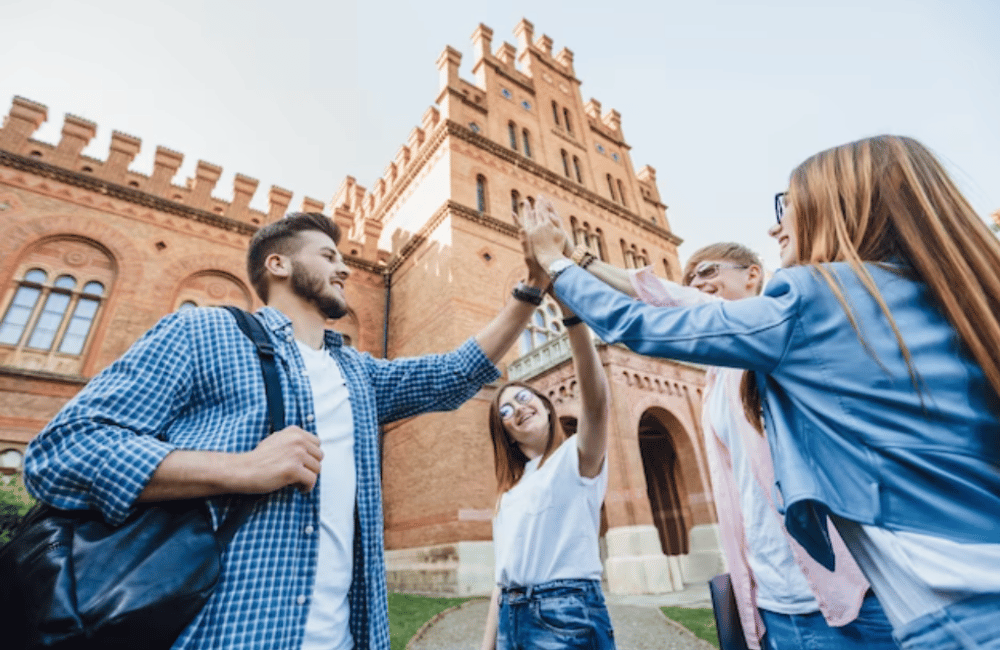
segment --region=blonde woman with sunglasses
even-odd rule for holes
[[[549,398],[524,383],[512,382],[499,389],[491,405],[489,419],[499,496],[493,526],[497,586],[493,593],[482,646],[483,650],[529,648],[614,650],[613,632],[600,585],[603,570],[598,545],[601,506],[607,487],[608,385],[589,329],[564,308],[564,320],[575,365],[580,402],[577,433],[567,438]],[[525,203],[521,214],[532,214],[533,207]]]
[[[1000,396],[1000,244],[930,152],[913,138],[880,135],[820,152],[796,167],[778,204],[784,214],[770,232],[780,242],[782,266],[760,297],[688,307],[657,308],[627,298],[577,267],[562,255],[562,231],[552,220],[530,216],[525,225],[537,261],[554,277],[554,293],[609,343],[622,342],[639,353],[750,370],[753,375],[741,397],[750,422],[764,422],[775,471],[775,489],[788,531],[821,565],[833,570],[836,562],[827,526],[832,520],[881,602],[901,648],[979,649],[1000,647]]]
[[[889,622],[859,569],[834,529],[830,532],[837,559],[836,571],[827,571],[788,535],[771,496],[773,469],[767,443],[744,414],[740,388],[746,371],[714,366],[707,370],[701,420],[721,540],[748,649],[814,650],[850,648],[873,650],[896,649]],[[682,285],[656,277],[650,266],[639,270],[624,270],[596,259],[590,260],[585,249],[571,249],[567,235],[563,251],[581,260],[589,273],[626,294],[656,307],[679,307],[699,305],[721,300],[742,300],[759,295],[763,288],[763,265],[758,255],[744,245],[731,242],[712,244],[695,251],[685,265]]]

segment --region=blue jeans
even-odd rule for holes
[[[939,650],[992,650],[1000,648],[1000,595],[990,594],[963,600],[940,610],[924,615],[902,626],[897,632],[897,639],[901,649],[932,648]]]
[[[842,627],[829,627],[820,611],[799,615],[786,615],[760,609],[766,632],[761,647],[769,650],[785,650],[790,649],[813,650],[855,649],[860,650],[896,650],[897,646],[892,635],[892,628],[876,598],[870,594],[864,599],[857,618],[849,624]]]
[[[533,586],[503,589],[501,593],[496,650],[615,650],[613,631],[599,582],[591,580],[556,580]]]

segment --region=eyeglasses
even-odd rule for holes
[[[708,280],[716,277],[722,268],[733,269],[745,269],[749,266],[726,262],[710,261],[703,261],[696,266],[685,278],[685,284],[691,284],[695,278],[703,280]]]
[[[519,404],[528,404],[534,396],[534,393],[529,389],[523,388],[514,395],[514,401]],[[513,417],[515,410],[514,405],[509,402],[502,404],[499,408],[499,415],[502,420],[508,420]]]
[[[775,195],[775,208],[777,223],[780,224],[783,218],[785,210],[785,198],[788,192],[780,192]]]

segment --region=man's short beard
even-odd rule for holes
[[[339,319],[348,313],[346,305],[341,301],[328,295],[325,290],[329,285],[328,281],[317,275],[312,274],[304,268],[293,259],[292,263],[291,286],[293,293],[317,307],[320,312],[329,319]]]

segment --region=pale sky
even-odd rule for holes
[[[528,2],[373,0],[368,2],[172,0],[0,0],[0,112],[6,113],[15,94],[49,106],[49,120],[35,137],[56,144],[67,111],[98,123],[98,135],[84,153],[105,160],[112,129],[141,137],[144,148],[131,168],[149,174],[157,144],[186,154],[176,184],[192,174],[199,158],[225,168],[214,195],[229,200],[235,172],[261,180],[253,206],[264,207],[272,183],[294,191],[293,208],[307,195],[328,202],[346,174],[370,189],[438,92],[437,55],[449,44],[463,52],[462,76],[470,80],[473,57],[470,36],[480,21],[494,29],[493,46],[515,41],[512,30],[523,16],[554,40],[554,49],[571,48],[585,103],[591,96],[622,113],[622,128],[636,166],[653,165],[673,232],[684,238],[682,260],[697,248],[723,238],[748,243],[772,266],[778,262],[774,243],[764,233],[773,221],[773,194],[784,189],[791,169],[815,151],[885,131],[917,137],[940,155],[983,218],[1000,207],[1000,2],[993,0],[616,1]]]

